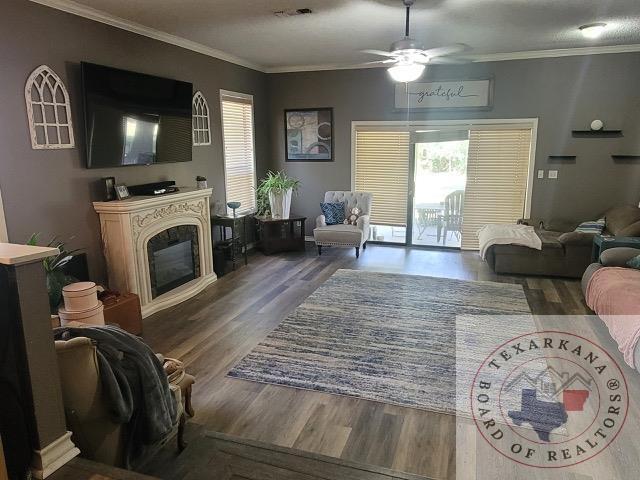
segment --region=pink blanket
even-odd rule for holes
[[[628,268],[606,267],[595,272],[587,286],[586,303],[603,321],[607,326],[612,337],[617,342],[625,360],[630,366],[634,367],[634,349],[640,337],[640,270]]]

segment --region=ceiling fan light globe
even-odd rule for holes
[[[423,73],[425,69],[425,65],[416,63],[412,63],[410,64],[401,64],[395,65],[387,69],[388,73],[394,81],[406,83],[414,81],[418,79]]]

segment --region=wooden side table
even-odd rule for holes
[[[298,216],[291,216],[287,219],[283,219],[260,216],[256,216],[258,240],[258,248],[267,255],[278,252],[291,251],[305,251],[305,225],[306,217]]]
[[[602,252],[608,249],[618,247],[630,247],[640,249],[640,237],[620,237],[597,235],[593,239],[592,258],[592,262],[594,263],[598,262]]]

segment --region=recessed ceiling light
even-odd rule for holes
[[[606,23],[594,23],[585,25],[579,27],[580,31],[585,38],[591,39],[595,39],[600,37],[604,31],[606,27]]]

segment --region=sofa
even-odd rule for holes
[[[73,441],[80,450],[82,457],[109,465],[120,467],[125,466],[124,455],[126,425],[116,423],[111,420],[108,401],[103,393],[96,347],[90,338],[77,337],[69,340],[57,340],[55,344],[62,388],[64,408],[68,427],[73,435]],[[178,449],[184,448],[183,434],[186,414],[193,415],[190,403],[191,386],[195,380],[193,376],[186,374],[170,382],[170,388],[177,402],[179,422],[177,426],[161,445],[177,434]],[[73,326],[82,326],[80,323]]]
[[[599,262],[589,265],[582,278],[582,287],[586,303],[602,320],[606,325],[612,337],[616,342],[627,363],[640,371],[640,270],[628,267],[627,262],[632,258],[640,254],[640,249],[621,247],[605,250],[600,256]]]
[[[319,215],[316,219],[316,227],[313,232],[315,242],[318,248],[318,254],[321,255],[323,246],[329,246],[348,247],[355,248],[356,258],[359,258],[360,249],[366,249],[366,242],[369,238],[370,230],[369,224],[372,201],[372,194],[367,192],[347,191],[329,191],[325,193],[324,200],[325,203],[344,203],[345,207],[345,219],[352,208],[358,208],[360,212],[356,225],[344,224],[327,225],[326,220],[324,215]]]
[[[578,232],[574,231],[580,222],[536,219],[524,219],[519,222],[533,226],[542,241],[542,250],[537,250],[517,245],[493,245],[487,250],[486,261],[496,273],[507,274],[536,275],[581,278],[591,261],[594,234]],[[617,236],[640,236],[640,208],[633,206],[612,207],[600,217],[605,217],[606,225],[603,234]]]

